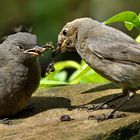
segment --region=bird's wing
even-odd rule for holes
[[[9,63],[10,60],[11,62],[11,58],[9,56],[8,52],[6,52],[5,46],[1,44],[0,45],[0,69],[7,66]]]
[[[5,74],[2,74],[6,72],[4,72],[0,70],[0,72],[3,72],[3,73],[0,73],[0,100],[1,98],[1,97],[5,96],[5,95],[7,92],[7,90],[9,87],[6,82],[8,80],[6,78],[8,77],[5,77]],[[1,99],[0,101],[1,103]]]
[[[6,88],[7,86],[6,82],[9,77],[9,76],[8,73],[9,75],[8,71],[7,66],[9,63],[8,64],[9,58],[8,60],[8,55],[9,54],[5,53],[4,48],[1,43],[0,46],[0,96],[4,95],[1,93],[5,93]]]
[[[87,47],[95,54],[101,57],[108,59],[119,61],[128,61],[138,63],[140,64],[140,45],[138,44],[131,38],[122,32],[111,27],[105,26],[106,25],[102,25],[100,26],[90,30],[85,38],[85,42],[84,42]]]

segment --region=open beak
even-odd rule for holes
[[[38,56],[42,54],[49,49],[52,49],[54,47],[50,44],[46,44],[46,45],[42,47],[36,46],[34,48],[26,50],[25,52],[24,50],[24,53],[29,54],[33,56]]]

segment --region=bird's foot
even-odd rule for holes
[[[110,119],[121,118],[126,116],[127,115],[123,113],[121,114],[113,114],[115,115],[109,114],[103,114],[98,116],[92,115],[91,115],[87,118],[90,120],[97,120],[97,122],[99,122]]]
[[[53,73],[55,70],[54,66],[54,62],[50,62],[52,63],[49,63],[46,69],[46,71],[49,75],[52,71]]]
[[[79,105],[78,110],[85,110],[86,109],[88,111],[92,111],[105,109],[109,109],[113,108],[113,106],[109,106],[106,104],[100,103],[98,104],[92,104],[80,106]]]
[[[8,125],[12,125],[12,121],[7,118],[3,118],[5,119],[0,119],[0,123],[3,124]]]

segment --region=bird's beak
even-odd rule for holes
[[[67,47],[66,47],[68,44],[68,39],[67,41],[66,39],[61,42],[63,43],[59,43],[58,42],[57,47],[52,53],[53,57],[60,53],[61,53],[65,52]]]
[[[42,54],[47,50],[50,48],[45,46],[43,47],[35,46],[34,48],[26,50],[25,52],[24,50],[24,53],[29,54],[33,56],[38,56]]]

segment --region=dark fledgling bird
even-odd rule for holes
[[[130,37],[124,33],[118,30],[91,19],[92,18],[80,18],[66,24],[63,28],[58,37],[58,46],[54,52],[54,55],[75,49],[76,47],[76,49],[79,54],[85,61],[89,66],[102,76],[122,86],[122,95],[109,100],[97,105],[93,105],[93,109],[98,109],[102,108],[105,104],[121,97],[125,96],[123,101],[109,114],[108,115],[104,115],[103,119],[107,119],[112,118],[113,114],[117,110],[124,104],[128,101],[135,95],[135,91],[140,87],[140,45],[137,43]]]
[[[40,67],[37,59],[39,55],[40,55],[49,48],[46,47],[48,46],[42,47],[37,46],[37,40],[36,36],[30,33],[24,32],[19,32],[15,34],[13,34],[8,36],[5,41],[1,44],[0,45],[0,118],[3,118],[8,117],[14,115],[23,109],[28,105],[30,98],[32,94],[37,88],[39,84],[40,78]]]

